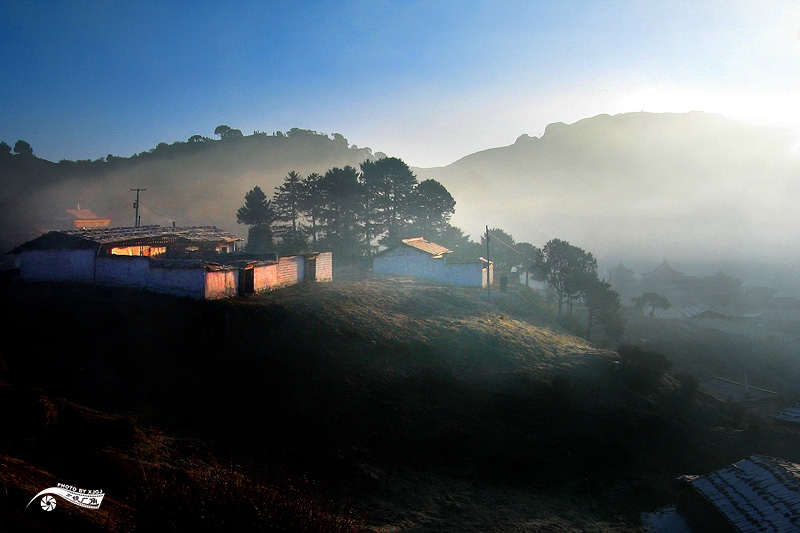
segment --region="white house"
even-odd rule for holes
[[[419,279],[448,285],[469,287],[484,288],[489,284],[493,284],[493,265],[489,262],[487,275],[487,262],[480,260],[469,262],[454,262],[448,261],[448,256],[453,252],[447,248],[429,241],[421,237],[402,239],[401,245],[384,250],[373,258],[373,274],[383,277],[411,277]]]
[[[155,226],[131,228],[90,228],[49,232],[19,246],[10,252],[18,256],[19,277],[23,281],[68,281],[92,283],[105,286],[125,286],[198,299],[211,299],[264,291],[305,281],[332,281],[331,252],[310,253],[286,257],[269,254],[258,256],[236,252],[236,243],[243,240],[230,233],[208,226],[178,228]]]

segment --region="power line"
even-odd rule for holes
[[[516,253],[520,255],[525,255],[520,252],[500,239],[494,234],[487,231],[487,236],[490,235],[496,240],[510,249]]]
[[[136,199],[133,204],[133,208],[135,209],[135,222],[134,227],[140,227],[139,206],[139,195],[141,191],[146,191],[146,189],[140,188],[131,188],[130,190],[136,192]]]

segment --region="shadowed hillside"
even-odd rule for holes
[[[1,287],[3,307],[14,312],[5,320],[1,392],[6,398],[0,451],[8,468],[0,472],[9,491],[0,511],[23,523],[36,523],[42,516],[21,511],[40,484],[60,482],[108,491],[107,520],[119,530],[147,529],[167,515],[176,528],[234,530],[272,523],[277,530],[336,531],[372,530],[555,531],[639,531],[639,512],[673,503],[676,476],[718,468],[756,451],[797,461],[796,432],[776,427],[745,425],[705,397],[675,396],[676,379],[612,351],[598,349],[558,328],[541,300],[531,292],[493,293],[490,301],[482,291],[377,280],[300,285],[242,299],[200,302],[139,292],[66,285],[18,285]],[[82,524],[82,515],[74,512],[64,518]],[[258,500],[281,512],[268,514]]]

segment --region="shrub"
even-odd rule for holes
[[[672,362],[662,353],[654,351],[646,351],[637,346],[629,345],[622,345],[617,350],[621,358],[623,379],[628,386],[642,390],[650,390],[654,388],[663,374],[671,368]]]

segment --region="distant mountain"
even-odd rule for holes
[[[339,134],[328,135],[295,128],[285,133],[257,134],[222,140],[201,139],[196,142],[161,143],[152,150],[126,158],[110,156],[93,161],[63,161],[56,163],[32,157],[0,154],[0,242],[4,243],[4,251],[47,230],[69,228],[73,219],[66,211],[79,205],[104,218],[111,218],[111,226],[130,226],[135,224],[134,188],[147,189],[140,193],[140,213],[142,224],[177,225],[214,225],[246,237],[246,228],[236,223],[236,211],[244,202],[244,194],[258,184],[269,196],[291,170],[306,174],[313,172],[323,173],[336,166],[357,166],[367,158],[376,157],[369,148],[359,148]]]
[[[433,178],[441,182],[458,202],[452,222],[476,240],[487,226],[502,228],[519,240],[541,245],[553,237],[565,239],[609,260],[661,262],[666,257],[672,261],[721,262],[761,260],[778,261],[797,259],[800,248],[800,228],[797,207],[800,196],[800,161],[796,133],[778,129],[749,125],[712,114],[693,112],[684,114],[627,113],[613,116],[601,115],[571,124],[551,123],[540,138],[521,135],[513,145],[473,153],[443,168],[414,169],[420,179]]]

